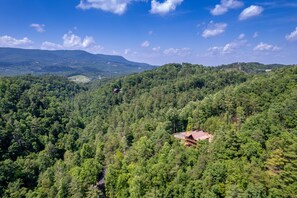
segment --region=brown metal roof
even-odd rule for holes
[[[190,131],[186,132],[183,132],[174,134],[174,137],[181,139],[186,139],[184,138],[192,136],[195,140],[199,140],[212,139],[213,135],[210,134],[206,132],[202,131]]]

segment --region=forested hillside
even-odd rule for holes
[[[269,73],[253,74],[230,67],[213,68],[187,64],[170,64],[150,71],[122,77],[92,88],[84,87],[69,82],[64,78],[47,77],[0,78],[0,139],[1,143],[0,154],[0,197],[6,197],[174,197],[292,197],[296,197],[297,191],[297,66],[275,69]],[[200,141],[196,147],[186,147],[171,135],[176,132],[186,131],[195,129],[205,130],[215,136],[212,142]]]

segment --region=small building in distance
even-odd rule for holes
[[[185,146],[193,146],[197,145],[197,141],[204,140],[208,140],[210,142],[212,141],[213,137],[214,136],[206,132],[202,131],[189,131],[187,132],[175,133],[174,136],[175,138],[182,139],[184,142]]]
[[[121,89],[119,88],[114,88],[113,90],[113,94],[116,94],[121,92]]]

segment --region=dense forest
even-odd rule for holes
[[[236,66],[206,67],[200,65],[182,64],[169,64],[155,69],[110,80],[106,82],[95,81],[89,85],[81,85],[70,82],[65,78],[49,76],[41,77],[26,76],[22,77],[0,77],[0,197],[139,197],[173,197],[188,198],[201,197],[205,198],[220,197],[297,197],[297,67],[293,66],[280,68],[276,65],[271,66],[272,71],[266,72],[254,65],[236,69]],[[213,142],[199,141],[197,146],[185,147],[180,140],[173,137],[173,133],[198,129],[211,133],[214,137]]]

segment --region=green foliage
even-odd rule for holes
[[[44,171],[49,167],[54,165],[55,161],[62,158],[65,148],[62,143],[64,135],[67,134],[66,127],[69,117],[71,111],[70,106],[70,99],[82,89],[82,88],[73,83],[69,83],[66,79],[55,77],[45,77],[41,78],[35,77],[28,76],[16,78],[1,78],[0,81],[0,124],[0,155],[2,174],[0,178],[1,187],[0,188],[0,195],[4,193],[8,196],[21,196],[16,194],[10,189],[19,188],[22,193],[29,189],[35,189],[37,182],[39,173]],[[4,190],[7,188],[11,190]]]
[[[0,78],[0,196],[5,197],[149,197],[191,197],[296,197],[297,189],[297,67],[289,67],[262,74],[247,74],[231,67],[213,68],[187,64],[169,64],[154,70],[110,80],[97,88],[94,84],[89,90],[57,77],[44,77]],[[173,138],[172,133],[198,129],[203,130],[215,135],[211,142],[199,141],[196,147],[186,147],[178,140]],[[113,93],[113,88],[121,88],[120,93]],[[255,70],[256,65],[244,68]]]

